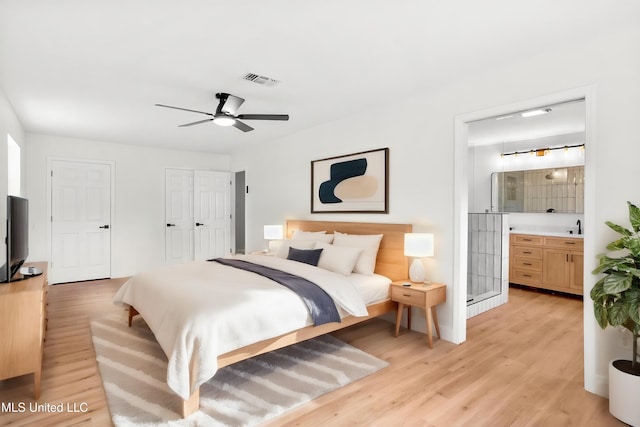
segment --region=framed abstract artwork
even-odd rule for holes
[[[389,148],[374,150],[311,161],[311,213],[388,213],[388,174]]]

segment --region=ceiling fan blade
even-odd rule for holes
[[[247,120],[276,120],[285,121],[289,120],[289,115],[283,114],[240,114],[236,118]]]
[[[225,94],[227,95],[226,100],[221,108],[222,112],[227,114],[236,115],[239,107],[244,103],[245,99],[229,94]]]
[[[206,119],[198,121],[185,124],[180,125],[177,127],[186,127],[208,122],[215,120],[212,118],[210,119]]]
[[[180,110],[198,113],[213,116],[214,114],[212,113],[201,111],[189,109],[178,107],[161,104],[155,104],[155,106]]]
[[[235,122],[233,126],[243,131],[244,132],[248,132],[253,130],[255,129],[245,123],[238,121],[240,120],[235,120]]]

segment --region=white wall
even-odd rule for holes
[[[264,247],[261,225],[283,223],[288,218],[369,222],[409,223],[414,225],[414,231],[426,231],[435,233],[435,258],[426,260],[427,275],[430,280],[452,284],[453,234],[453,114],[456,102],[442,92],[434,103],[430,93],[428,101],[419,96],[401,100],[401,105],[387,105],[388,111],[394,111],[394,115],[408,118],[395,126],[378,119],[386,110],[377,110],[372,118],[372,112],[339,120],[304,131],[280,141],[253,147],[235,156],[232,162],[232,169],[246,169],[249,190],[247,198],[247,243],[249,251]],[[319,159],[389,146],[389,214],[310,214],[310,161]],[[451,304],[439,308],[440,327],[444,337],[451,337]],[[415,324],[425,330],[418,319]],[[447,297],[452,295],[449,287]]]
[[[6,199],[8,188],[8,168],[7,145],[7,134],[10,134],[15,141],[20,146],[21,152],[21,172],[22,176],[21,183],[22,191],[24,195],[26,178],[25,169],[25,160],[26,156],[25,152],[24,133],[21,124],[16,116],[3,91],[0,90],[0,267],[6,262],[6,246],[4,243],[6,236]]]
[[[471,70],[465,79],[403,100],[396,105],[380,105],[374,110],[301,132],[283,140],[245,150],[232,159],[232,170],[246,169],[250,190],[247,201],[248,249],[263,247],[261,225],[282,222],[287,218],[312,218],[317,219],[414,223],[415,230],[435,232],[436,236],[436,254],[430,265],[429,278],[449,284],[446,305],[439,309],[440,326],[445,338],[452,338],[454,293],[465,292],[466,283],[454,283],[454,241],[459,230],[454,229],[455,217],[460,214],[454,211],[454,167],[467,168],[467,160],[456,166],[454,159],[454,118],[458,115],[525,100],[593,84],[597,92],[594,152],[587,167],[595,168],[597,179],[588,184],[591,212],[585,215],[587,233],[585,255],[585,272],[595,268],[595,253],[602,251],[613,235],[604,225],[606,219],[624,223],[626,216],[626,200],[640,201],[637,173],[640,146],[635,122],[640,115],[640,55],[631,55],[640,47],[640,28],[624,30],[563,49],[551,47],[538,56],[480,75]],[[390,147],[390,213],[386,215],[361,215],[309,214],[310,160],[379,148]],[[588,390],[606,394],[606,363],[614,355],[628,356],[628,351],[622,348],[612,331],[601,332],[593,320],[592,308],[587,296],[585,306],[585,383]],[[380,118],[386,114],[404,118],[400,123],[388,123]],[[585,275],[586,294],[595,282],[595,277]]]
[[[166,168],[175,168],[229,171],[229,156],[142,147],[34,134],[27,134],[28,160],[26,165],[28,179],[27,196],[30,200],[30,260],[46,260],[48,255],[47,224],[47,161],[52,158],[77,159],[110,162],[115,163],[115,208],[111,226],[112,232],[112,277],[125,277],[165,263],[165,216],[164,181]]]

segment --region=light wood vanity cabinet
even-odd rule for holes
[[[583,242],[582,238],[557,237],[521,234],[510,234],[510,276],[509,281],[513,283],[553,290],[579,295],[583,295]]]
[[[543,248],[542,249],[543,240],[542,236],[516,234],[510,234],[510,240],[511,244],[510,251],[510,282],[531,286],[540,287],[542,280]]]

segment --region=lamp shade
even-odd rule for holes
[[[404,241],[404,252],[405,256],[414,257],[416,258],[429,257],[434,255],[434,233],[406,233]]]
[[[265,225],[264,228],[264,239],[267,240],[279,240],[283,239],[283,226],[281,225]]]

